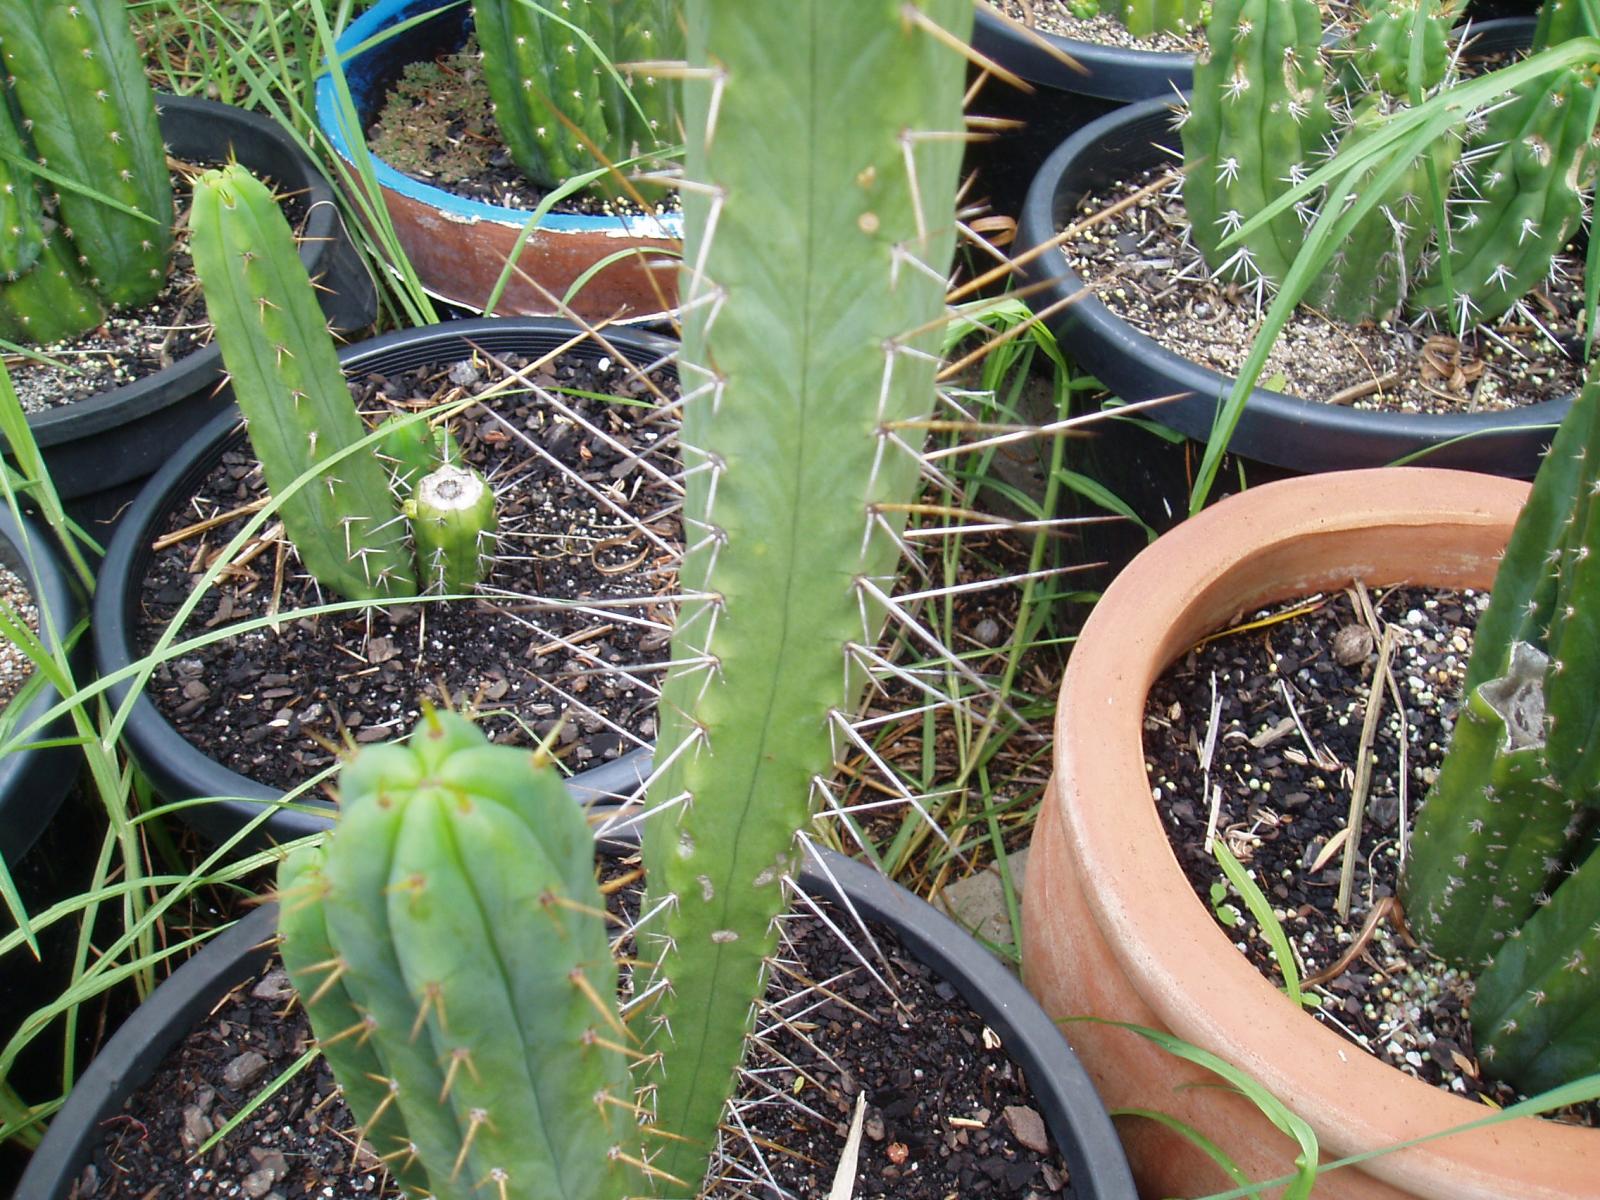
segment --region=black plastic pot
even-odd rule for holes
[[[9,868],[21,860],[55,814],[84,764],[81,752],[71,745],[42,748],[23,747],[0,755],[0,856]],[[0,502],[0,562],[27,581],[41,616],[40,636],[46,637],[45,613],[55,637],[65,640],[81,617],[85,608],[82,595],[47,530],[27,517],[18,519],[7,504]],[[61,699],[53,687],[44,687],[25,699],[14,718],[18,731],[32,725]],[[31,743],[71,736],[71,719],[63,715],[29,737]],[[88,655],[74,654],[78,664],[86,663]]]
[[[1381,466],[1415,454],[1419,465],[1475,470],[1528,479],[1570,403],[1570,396],[1506,412],[1437,414],[1367,411],[1316,402],[1258,387],[1252,394],[1229,446],[1236,455],[1283,471],[1302,472]],[[1050,327],[1070,356],[1122,400],[1133,402],[1169,396],[1182,397],[1145,415],[1199,442],[1208,439],[1217,405],[1229,393],[1232,381],[1167,349],[1115,316],[1098,298],[1086,294],[1050,320]],[[1044,164],[1030,189],[1018,233],[1019,254],[1050,240],[1072,218],[1083,195],[1131,179],[1143,169],[1173,161],[1160,147],[1177,148],[1169,100],[1152,100],[1128,107],[1090,124],[1067,140]],[[1048,251],[1028,265],[1029,279],[1044,286],[1028,298],[1039,309],[1077,292],[1084,286],[1058,252]]]
[[[306,797],[292,806],[283,804],[281,791],[251,780],[211,760],[184,739],[143,694],[136,701],[124,730],[124,743],[157,790],[168,802],[211,797],[213,802],[181,809],[182,818],[208,838],[222,842],[269,805],[277,809],[258,829],[250,845],[289,840],[330,827],[335,807],[322,797]],[[174,453],[142,491],[121,522],[101,568],[92,615],[96,666],[104,677],[141,657],[135,642],[141,581],[153,557],[151,544],[166,516],[190,497],[224,452],[244,442],[244,433],[229,393],[222,393],[227,408]],[[567,343],[579,329],[556,318],[480,318],[388,334],[344,349],[340,355],[347,372],[398,373],[421,365],[452,362],[470,354],[474,346],[493,353],[544,354]],[[568,787],[585,802],[632,795],[649,769],[649,752],[639,749],[572,777]],[[675,350],[675,342],[639,331],[610,327],[604,337],[639,366],[653,363]],[[600,358],[602,347],[591,341],[573,348],[572,353]],[[111,688],[113,703],[120,704],[130,685],[124,682]]]
[[[30,416],[29,423],[59,495],[68,500],[104,492],[151,474],[174,448],[229,403],[214,390],[223,373],[219,351],[213,343],[158,372],[96,396]],[[266,118],[227,105],[192,97],[160,96],[160,130],[172,156],[191,162],[236,160],[257,173],[271,178],[281,191],[299,193],[309,209],[300,254],[309,272],[327,289],[319,298],[334,327],[356,330],[370,324],[376,315],[376,295],[371,279],[345,235],[332,189],[286,131]]]
[[[1134,1200],[1136,1194],[1129,1169],[1108,1115],[1064,1037],[1017,980],[965,932],[920,899],[861,864],[826,851],[827,875],[813,868],[801,877],[809,894],[837,899],[842,893],[861,915],[892,926],[908,952],[947,980],[1000,1037],[1009,1056],[1024,1070],[1037,1106],[1068,1165],[1074,1194],[1080,1200]],[[233,988],[261,971],[271,954],[267,942],[275,932],[276,908],[268,905],[250,915],[185,964],[114,1035],[75,1086],[29,1165],[16,1195],[33,1200],[65,1200],[100,1136],[100,1127],[153,1072],[169,1050]]]
[[[976,50],[1032,83],[1074,95],[1125,104],[1153,97],[1170,97],[1174,90],[1187,90],[1193,83],[1193,53],[1159,52],[1082,41],[1040,31],[1025,33],[981,3],[976,13],[972,44]],[[1077,63],[1077,70],[1041,45],[1041,41]]]

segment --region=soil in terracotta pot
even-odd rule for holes
[[[1213,829],[1251,874],[1270,902],[1298,958],[1302,980],[1318,1003],[1307,1011],[1363,1049],[1423,1081],[1502,1107],[1520,1098],[1513,1089],[1481,1076],[1469,1023],[1471,981],[1433,960],[1412,941],[1395,909],[1401,840],[1437,772],[1459,705],[1474,625],[1487,594],[1396,589],[1382,593],[1341,592],[1246,622],[1239,632],[1214,637],[1172,666],[1151,690],[1145,713],[1145,752],[1152,790],[1177,857],[1200,900],[1210,906],[1242,952],[1277,985],[1283,977],[1257,924],[1205,845],[1212,795],[1219,801]],[[1349,915],[1341,918],[1335,908],[1352,789],[1361,759],[1371,758],[1371,780],[1358,842]],[[1394,631],[1393,657],[1379,687],[1382,705],[1369,749],[1361,738],[1386,626]],[[1562,1119],[1600,1125],[1600,1105],[1562,1113]]]
[[[367,130],[367,143],[375,155],[404,174],[463,197],[523,211],[535,210],[549,192],[526,178],[513,161],[497,128],[475,37],[470,36],[461,50],[405,66]],[[556,202],[551,211],[592,215],[642,212],[641,206],[629,199],[612,200],[582,191]],[[679,208],[676,192],[666,197],[650,199],[669,212]]]
[[[892,999],[820,921],[806,916],[786,923],[793,946],[787,957],[797,977],[825,981],[825,993],[795,998],[785,1008],[791,1019],[766,1033],[758,1083],[747,1085],[741,1117],[763,1145],[764,1171],[746,1144],[711,1197],[768,1197],[767,1172],[788,1198],[825,1196],[843,1147],[858,1090],[867,1090],[868,1101],[854,1197],[911,1200],[986,1197],[1045,1200],[1072,1195],[1065,1165],[1052,1147],[1026,1082],[995,1036],[948,985],[902,951],[886,928],[868,926],[886,958],[896,994]],[[309,1043],[308,1027],[277,964],[239,989],[170,1055],[155,1075],[105,1127],[105,1134],[80,1180],[78,1196],[98,1200],[169,1200],[196,1195],[287,1199],[399,1196],[378,1161],[354,1142],[355,1125],[320,1058],[276,1093],[219,1146],[191,1162],[196,1147],[295,1060]],[[779,971],[768,999],[796,993],[802,985]],[[835,910],[832,920],[852,929],[852,918]]]
[[[32,632],[37,634],[39,629],[38,610],[26,581],[10,569],[0,565],[0,608],[23,623]],[[31,674],[33,669],[32,661],[10,638],[0,636],[0,709],[8,704]]]
[[[154,302],[135,310],[110,313],[100,326],[77,337],[48,345],[30,347],[32,355],[5,354],[5,364],[25,412],[35,413],[91,397],[156,373],[210,342],[211,329],[188,250],[188,210],[191,177],[223,163],[173,163],[172,179],[176,216],[166,284]],[[280,205],[292,228],[299,229],[308,212],[302,196],[284,196]]]
[[[1436,413],[1474,412],[1519,407],[1572,394],[1583,384],[1582,319],[1584,296],[1582,247],[1575,246],[1559,259],[1556,278],[1531,294],[1526,304],[1532,318],[1513,312],[1493,327],[1479,327],[1462,339],[1426,325],[1399,320],[1349,326],[1302,305],[1294,313],[1271,352],[1258,386],[1318,401],[1361,408]],[[1076,212],[1080,221],[1122,200],[1139,199],[1070,239],[1061,249],[1072,269],[1117,316],[1169,350],[1228,377],[1235,376],[1248,355],[1260,316],[1255,290],[1209,276],[1197,251],[1187,240],[1188,220],[1174,169],[1146,169],[1118,187],[1085,195]]]
[[[499,494],[500,546],[493,572],[474,601],[392,604],[360,612],[288,619],[278,627],[226,638],[158,667],[149,690],[158,707],[188,740],[231,769],[271,786],[290,788],[333,762],[332,748],[347,737],[358,743],[398,738],[417,720],[422,702],[475,707],[495,740],[529,745],[556,732],[555,751],[572,770],[594,766],[654,737],[652,677],[617,669],[664,659],[671,613],[654,599],[671,590],[677,538],[676,496],[659,475],[676,467],[657,447],[672,431],[648,419],[648,384],[611,357],[598,364],[569,356],[530,372],[539,390],[495,388],[503,373],[486,359],[412,371],[392,379],[370,374],[353,384],[358,405],[371,416],[477,395],[482,399],[450,422],[466,462],[480,469]],[[194,499],[168,518],[161,548],[141,585],[140,652],[147,651],[213,560],[266,494],[258,465],[246,445],[226,454]],[[323,599],[279,531],[248,545],[242,560],[205,597],[184,630],[191,636],[251,617],[308,608]],[[507,355],[501,362],[518,369],[528,361]]]

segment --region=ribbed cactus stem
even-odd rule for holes
[[[1489,608],[1480,622],[1466,680],[1469,694],[1436,783],[1419,815],[1401,894],[1411,926],[1433,952],[1474,969],[1492,954],[1473,1003],[1473,1024],[1486,1070],[1533,1092],[1600,1067],[1600,946],[1596,946],[1595,915],[1600,909],[1600,869],[1593,851],[1596,802],[1600,788],[1600,572],[1600,368],[1591,363],[1588,381],[1556,434],[1502,558]]]
[[[13,280],[37,262],[43,247],[45,234],[42,206],[35,176],[26,169],[27,151],[23,140],[15,124],[10,104],[0,100],[0,279]]]
[[[45,344],[73,337],[100,324],[104,318],[104,310],[98,297],[76,268],[72,251],[58,230],[47,234],[36,262],[15,280],[0,283],[0,336],[12,342]]]
[[[306,1006],[312,1027],[370,1143],[414,1194],[449,1200],[612,1200],[642,1194],[634,1169],[643,1141],[633,1114],[626,1046],[631,1036],[614,1011],[617,984],[587,824],[555,770],[527,751],[492,745],[463,717],[430,713],[407,744],[364,748],[340,778],[341,822],[323,847],[299,850],[279,868],[283,959]]]
[[[1353,36],[1348,61],[1360,91],[1380,91],[1392,97],[1406,98],[1432,90],[1444,80],[1449,65],[1448,40],[1456,14],[1454,5],[1435,0],[1374,0],[1366,6],[1364,18]]]
[[[1243,246],[1222,248],[1221,241],[1310,171],[1307,164],[1322,151],[1332,125],[1323,89],[1321,9],[1311,0],[1216,0],[1207,28],[1207,48],[1197,59],[1190,111],[1181,128],[1186,172],[1183,194],[1195,243],[1212,269],[1231,277],[1282,279],[1301,248],[1305,227],[1299,214],[1289,209],[1245,239]]]
[[[415,595],[416,584],[406,530],[380,460],[370,451],[352,452],[291,493],[296,478],[361,439],[367,433],[356,410],[293,235],[269,189],[235,164],[203,174],[193,188],[191,251],[224,362],[269,489],[281,500],[280,517],[305,567],[321,583],[350,599],[368,599]]]
[[[890,588],[898,559],[895,510],[916,495],[918,433],[900,424],[933,411],[936,337],[953,243],[965,62],[934,29],[964,42],[973,17],[969,0],[803,0],[776,6],[737,0],[690,0],[689,64],[717,78],[685,87],[688,136],[682,376],[688,541],[680,582],[692,600],[681,611],[660,706],[662,774],[649,785],[653,815],[645,824],[651,919],[640,932],[643,958],[658,960],[662,991],[647,1047],[662,1053],[649,1074],[658,1125],[686,1139],[664,1143],[654,1165],[691,1185],[665,1188],[675,1198],[697,1186],[743,1051],[803,828],[833,760],[833,719],[855,702],[845,677],[849,646],[878,636],[871,587]]]
[[[1182,33],[1199,27],[1201,6],[1200,0],[1116,0],[1113,12],[1132,35],[1143,37],[1158,32]]]
[[[141,305],[156,297],[164,284],[173,213],[171,186],[152,93],[122,0],[0,0],[0,51],[37,154],[54,173],[111,198],[142,215],[135,216],[105,204],[98,198],[65,188],[58,189],[61,220],[70,232],[91,283],[111,305]]]
[[[413,532],[417,561],[426,587],[448,593],[470,592],[488,573],[497,523],[494,493],[481,474],[469,468],[446,465],[421,478],[404,507]]]
[[[458,451],[446,427],[433,428],[427,421],[408,414],[397,413],[386,418],[377,426],[381,437],[377,445],[377,455],[390,473],[393,492],[402,499],[409,497],[420,479],[442,465],[454,461]]]
[[[484,76],[502,138],[520,170],[536,183],[550,188],[577,174],[670,144],[676,136],[676,89],[654,75],[638,75],[631,89],[624,88],[619,63],[672,60],[682,57],[678,4],[661,0],[473,0],[475,28],[483,56]],[[620,181],[611,176],[596,185],[608,193],[621,193]]]

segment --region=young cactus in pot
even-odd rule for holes
[[[369,435],[355,406],[291,230],[270,190],[235,163],[197,178],[193,190],[191,250],[226,369],[269,489],[278,500],[284,528],[307,570],[323,585],[349,599],[393,599],[418,595],[419,572],[427,590],[467,591],[484,576],[495,522],[492,490],[473,472],[441,462],[450,451],[444,434],[430,434],[421,419],[391,420],[368,447],[356,445]],[[422,553],[415,555],[405,518],[410,515]],[[411,493],[411,499],[394,495],[391,478]],[[420,510],[415,503],[426,493],[433,498]],[[452,472],[448,485],[438,472]]]
[[[1600,1069],[1600,857],[1592,854],[1600,815],[1600,535],[1600,371],[1591,365],[1588,383],[1562,423],[1507,547],[1469,660],[1465,696],[1448,753],[1416,823],[1401,893],[1410,927],[1431,951],[1477,975],[1471,1014],[1484,1071],[1533,1093]]]
[[[847,719],[870,675],[869,652],[890,615],[905,515],[919,488],[921,437],[936,403],[934,377],[955,228],[954,198],[962,146],[963,43],[973,18],[967,0],[869,0],[843,8],[821,0],[766,7],[735,0],[689,0],[686,88],[684,343],[680,362],[685,542],[678,616],[658,711],[660,739],[643,822],[647,891],[637,929],[630,1026],[619,1035],[585,998],[590,1071],[615,1047],[629,1047],[635,1095],[621,1107],[610,1090],[582,1112],[586,1175],[553,1187],[547,1167],[510,1170],[475,1153],[487,1131],[536,1121],[529,1106],[457,1112],[456,1140],[425,1166],[430,1194],[574,1199],[635,1195],[698,1196],[761,998],[808,827],[824,801],[827,773],[853,733]],[[388,1017],[360,1004],[317,1025],[323,1039],[371,1027],[432,1025],[427,987]],[[370,1131],[401,1108],[385,1067],[346,1065],[357,1113]],[[298,986],[320,1000],[339,992],[347,964],[337,945],[326,954],[313,914]],[[372,907],[425,902],[432,889],[368,888]],[[305,868],[285,865],[285,921],[307,897]],[[468,782],[449,769],[467,806],[485,807],[489,772]],[[588,1134],[602,1124],[611,1142],[598,1152]],[[516,1029],[506,1020],[481,1034],[500,1039]]]
[[[676,85],[646,66],[634,71],[633,64],[659,64],[682,57],[682,6],[678,0],[473,0],[474,24],[498,127],[515,164],[532,182],[553,188],[572,176],[668,148],[679,139]],[[607,194],[620,195],[627,191],[617,176],[607,175],[596,185]]]
[[[0,104],[0,184],[4,185],[6,233],[14,242],[0,257],[0,334],[12,340],[47,341],[73,335],[101,323],[105,307],[139,306],[153,300],[164,285],[173,214],[171,186],[152,93],[121,0],[79,0],[75,3],[0,0],[0,57],[7,75],[6,101]]]

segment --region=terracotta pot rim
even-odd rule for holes
[[[1168,843],[1150,796],[1141,746],[1142,710],[1150,684],[1194,639],[1228,621],[1231,590],[1239,579],[1270,573],[1272,561],[1300,539],[1324,539],[1387,527],[1504,533],[1528,491],[1524,483],[1464,472],[1419,468],[1389,468],[1306,476],[1251,489],[1193,517],[1146,550],[1117,578],[1093,611],[1075,647],[1060,692],[1055,731],[1055,773],[1048,799],[1065,830],[1085,897],[1121,968],[1168,1029],[1247,1070],[1316,1126],[1336,1156],[1460,1125],[1488,1116],[1483,1106],[1423,1083],[1370,1057],[1296,1008],[1244,958],[1194,894]],[[1372,1171],[1403,1182],[1416,1178],[1420,1161],[1448,1157],[1489,1179],[1520,1164],[1573,1154],[1588,1163],[1582,1177],[1590,1186],[1600,1164],[1600,1139],[1592,1131],[1527,1117],[1374,1161]],[[1249,584],[1244,609],[1295,594],[1293,582],[1265,597]],[[1413,582],[1439,584],[1462,578],[1427,568],[1419,557]],[[1351,1098],[1376,1102],[1374,1111],[1360,1111]],[[1316,1115],[1338,1113],[1326,1128]],[[1368,577],[1373,585],[1403,580]]]

